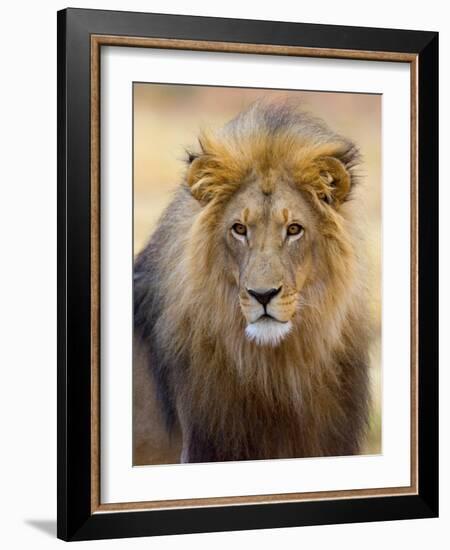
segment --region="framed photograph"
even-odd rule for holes
[[[438,514],[438,324],[437,246],[438,34],[429,32],[74,9],[58,12],[58,535],[64,541],[432,517]]]

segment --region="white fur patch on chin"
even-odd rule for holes
[[[292,322],[290,321],[284,323],[269,319],[261,319],[248,325],[245,330],[245,333],[248,339],[259,345],[268,345],[275,346],[279,344],[283,338],[288,335],[292,328]]]

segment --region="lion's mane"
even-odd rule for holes
[[[258,103],[233,120],[218,134],[200,136],[202,152],[190,155],[186,177],[161,219],[149,243],[135,261],[134,304],[135,334],[145,348],[147,364],[153,378],[168,431],[181,427],[183,438],[183,461],[200,461],[341,455],[359,453],[368,417],[368,350],[370,331],[360,233],[357,220],[358,198],[354,192],[359,154],[353,143],[333,132],[321,122],[287,104],[278,105]],[[255,163],[273,169],[288,161],[291,169],[301,173],[305,192],[319,193],[314,178],[307,178],[311,160],[324,155],[333,156],[342,162],[351,176],[352,189],[338,209],[322,208],[320,201],[315,201],[322,224],[321,238],[316,255],[315,280],[301,293],[301,313],[294,322],[293,335],[277,346],[257,346],[245,337],[245,323],[239,307],[236,289],[227,278],[224,247],[219,229],[223,207],[238,187],[243,176]]]

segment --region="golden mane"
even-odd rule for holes
[[[201,151],[191,158],[185,181],[162,218],[149,244],[135,261],[135,331],[148,347],[149,361],[169,428],[179,423],[183,436],[183,460],[194,461],[336,455],[357,453],[365,428],[368,408],[367,357],[370,331],[358,226],[355,216],[358,201],[346,201],[356,180],[354,168],[358,160],[357,149],[351,142],[333,133],[322,123],[288,106],[269,106],[258,104],[236,119],[217,135],[204,134],[200,137]],[[251,171],[289,175],[309,197],[320,224],[321,234],[315,265],[316,280],[301,295],[301,319],[295,320],[292,336],[275,347],[257,346],[245,337],[245,322],[240,311],[236,289],[227,273],[227,258],[220,227],[224,207]],[[267,180],[267,185],[277,185],[275,177]],[[327,206],[332,199],[337,208]]]

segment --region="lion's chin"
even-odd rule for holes
[[[266,318],[262,318],[248,325],[245,330],[247,338],[259,345],[263,345],[276,346],[289,334],[292,329],[292,321],[284,322],[280,322],[273,319]]]

